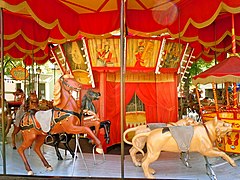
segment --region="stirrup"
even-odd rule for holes
[[[101,164],[104,162],[105,162],[106,159],[105,156],[104,152],[102,152],[103,160],[97,163],[96,160],[95,151],[96,145],[94,145],[93,148],[92,154],[93,152],[94,165]]]
[[[67,134],[65,133],[63,133],[59,135],[60,142],[63,143],[67,143]]]
[[[52,135],[50,134],[46,136],[45,141],[46,144],[50,144],[54,143],[54,139]]]
[[[181,152],[181,157],[180,158],[183,163],[186,167],[191,168],[191,166],[188,161],[189,159],[189,152]]]

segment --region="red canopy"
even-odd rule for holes
[[[193,84],[202,84],[215,83],[234,82],[240,82],[240,58],[237,56],[233,56],[224,60],[218,64],[201,73],[193,78]]]
[[[27,53],[27,57],[34,57],[38,63],[38,59],[47,59],[46,49],[49,42],[61,44],[69,40],[76,40],[79,36],[94,37],[110,37],[112,32],[120,29],[120,8],[121,0],[107,0],[89,1],[67,0],[53,0],[49,1],[35,0],[1,0],[0,7],[4,7],[4,38],[6,41],[4,51],[13,57],[20,57],[25,58]],[[224,0],[216,0],[212,1],[206,0],[176,0],[172,1],[166,0],[126,0],[126,26],[129,34],[141,36],[150,36],[157,35],[168,32],[172,37],[181,39],[187,42],[198,42],[202,47],[197,50],[208,48],[213,51],[223,52],[226,53],[231,47],[231,41],[227,40],[231,35],[231,13],[235,14],[236,23],[240,20],[240,1]],[[236,40],[240,40],[240,24],[235,23],[235,28]],[[207,57],[212,55],[205,52],[203,56],[202,51],[194,51],[196,57]],[[219,48],[222,41],[228,42],[225,49]],[[224,42],[221,47],[227,44]],[[42,56],[38,57],[40,53]]]

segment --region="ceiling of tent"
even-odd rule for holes
[[[4,37],[4,53],[15,58],[23,58],[30,61],[33,59],[38,63],[44,63],[49,57],[48,42],[60,44],[83,37],[110,37],[112,32],[120,29],[120,14],[121,0],[99,0],[95,1],[83,0],[53,0],[44,2],[41,0],[1,0],[0,5],[3,9]],[[175,0],[171,1],[167,0],[126,0],[126,28],[129,35],[146,36],[144,37],[160,35],[167,32],[174,38],[181,38],[182,41],[189,42],[195,49],[194,53],[195,57],[204,57],[205,60],[209,60],[217,56],[219,61],[225,58],[226,52],[231,52],[232,46],[231,38],[232,36],[232,18],[231,14],[234,14],[235,22],[239,22],[240,18],[240,1],[224,0],[217,0],[213,1],[205,0]],[[235,23],[235,30],[237,46],[237,52],[240,38],[240,23]]]

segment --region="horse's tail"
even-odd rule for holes
[[[138,151],[142,153],[143,157],[144,155],[144,151],[138,147],[135,141],[139,138],[142,137],[148,137],[151,132],[150,130],[150,132],[142,133],[138,134],[133,137],[132,142],[133,147],[137,149]]]
[[[124,132],[123,134],[124,142],[130,145],[132,145],[132,142],[131,142],[126,139],[126,135],[130,132],[135,132],[139,127],[138,126],[136,127],[130,128],[125,131]]]

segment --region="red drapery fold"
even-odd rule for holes
[[[161,123],[162,122],[175,122],[177,121],[178,113],[178,103],[177,99],[178,99],[177,93],[176,82],[162,82],[156,84],[157,88],[157,100],[158,104],[157,105],[158,113],[158,117]]]
[[[154,83],[142,83],[140,84],[139,85],[137,90],[136,88],[136,92],[138,96],[144,104],[145,105],[146,119],[147,122],[158,122],[157,105],[156,87],[156,84]]]
[[[111,141],[109,145],[112,145],[120,142],[121,140],[121,134],[120,111],[120,83],[111,82],[107,82],[106,85],[106,94],[108,94],[107,103],[106,101],[107,106],[106,117],[111,121],[111,125],[110,136]],[[125,84],[125,101],[126,105],[131,99],[135,91],[135,87],[138,85],[134,83],[132,84]]]

